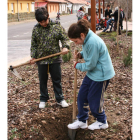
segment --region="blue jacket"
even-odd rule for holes
[[[87,73],[86,75],[91,79],[95,81],[103,81],[111,79],[115,74],[115,73],[110,56],[108,52],[108,50],[103,40],[93,32],[89,29],[89,31],[84,41],[84,44],[82,46],[82,52],[80,52],[85,61],[85,63],[77,63],[76,68],[77,69],[84,72],[85,71],[87,71]]]

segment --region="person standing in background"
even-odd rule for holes
[[[85,14],[83,8],[81,6],[80,9],[78,11],[76,17],[77,15],[78,20],[82,19],[83,18]]]
[[[107,5],[107,9],[105,11],[105,17],[109,16],[110,19],[111,17],[112,9],[111,11],[110,6],[111,5]]]
[[[121,30],[123,30],[123,20],[125,17],[124,11],[121,9],[121,5],[119,8],[120,8],[120,12],[122,16],[121,25]]]

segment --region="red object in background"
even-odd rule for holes
[[[105,20],[104,25],[106,28],[107,24],[107,20]]]
[[[89,20],[88,19],[86,15],[85,16],[84,14],[83,19]]]

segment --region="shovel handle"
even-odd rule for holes
[[[47,56],[40,58],[34,60],[34,62],[35,62],[49,58],[59,55],[63,54],[63,52],[58,52],[60,53],[57,53]],[[27,61],[27,62],[14,66],[12,66],[9,68],[10,71],[11,69],[11,67],[13,68],[12,69],[25,65],[30,64],[30,61]],[[70,50],[66,51],[69,52],[69,51]]]
[[[75,67],[75,71],[74,84],[74,94],[73,107],[73,121],[76,120],[76,98],[77,84],[77,69]],[[75,54],[79,53],[78,52],[78,50],[75,50]],[[76,63],[78,60],[78,58],[75,58]]]

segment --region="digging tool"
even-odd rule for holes
[[[16,70],[15,68],[25,65],[31,64],[30,63],[30,61],[27,61],[27,62],[14,66],[11,65],[9,69],[9,71],[10,69],[12,73],[20,79],[23,80],[19,74]],[[47,56],[40,58],[34,60],[34,62],[35,62],[49,58],[63,54],[63,52],[58,52],[60,53],[57,53]],[[70,50],[66,51],[69,52],[69,51]]]
[[[74,122],[76,119],[76,97],[77,83],[77,69],[75,69],[75,73],[74,82],[74,95],[73,106],[73,110],[72,121]],[[68,134],[71,140],[75,140],[76,130],[77,129],[69,129],[68,127]],[[77,54],[77,52],[79,51],[75,50],[75,54]],[[78,60],[76,57],[75,61],[77,62]]]

